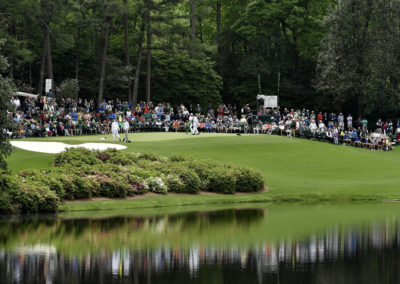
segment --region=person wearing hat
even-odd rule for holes
[[[290,124],[290,131],[291,135],[290,133],[291,138],[295,138],[296,134],[296,128],[297,124],[296,119],[293,119]]]
[[[124,119],[123,120],[123,129],[125,133],[124,143],[125,142],[130,142],[129,138],[128,140],[128,135],[130,127],[128,120]]]

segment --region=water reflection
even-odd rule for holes
[[[305,236],[297,237],[289,235],[281,239],[271,240],[263,238],[263,232],[268,229],[263,222],[268,215],[268,211],[259,209],[251,210],[226,210],[214,212],[200,212],[160,216],[138,217],[118,217],[103,219],[73,219],[69,220],[54,218],[1,221],[0,268],[0,283],[11,283],[186,283],[190,281],[202,283],[347,283],[369,283],[396,282],[400,280],[398,269],[400,262],[399,252],[400,234],[399,222],[390,217],[385,220],[346,226],[335,225]],[[256,231],[262,236],[249,243],[250,234]]]

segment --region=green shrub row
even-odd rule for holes
[[[56,211],[61,202],[61,200],[57,193],[50,188],[52,181],[45,183],[45,179],[37,178],[36,174],[41,172],[32,170],[31,172],[25,171],[31,176],[17,176],[8,171],[0,171],[0,212],[4,213],[15,212],[29,212],[33,213],[40,212],[52,212]]]
[[[207,191],[226,194],[232,194],[236,192],[255,192],[261,190],[264,185],[264,180],[258,171],[243,167],[237,167],[222,165],[212,161],[200,161],[178,156],[168,158],[149,153],[142,154],[128,153],[114,150],[98,151],[91,151],[81,148],[73,148],[55,156],[54,167],[47,171],[41,171],[34,169],[22,171],[16,176],[8,172],[0,172],[0,211],[45,212],[55,212],[62,200],[88,199],[95,197],[124,198],[128,196],[150,192],[165,194],[169,192],[194,194],[200,191]]]

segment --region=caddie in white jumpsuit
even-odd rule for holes
[[[199,134],[198,129],[198,128],[200,125],[198,120],[196,116],[193,116],[192,118],[191,125],[191,129],[192,135],[197,135]]]
[[[112,130],[113,140],[114,142],[117,136],[120,141],[121,139],[119,135],[119,125],[117,121],[115,119],[112,124],[111,130]]]

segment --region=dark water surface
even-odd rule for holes
[[[46,216],[3,218],[0,222],[0,283],[223,283],[400,283],[400,208],[397,204],[351,205],[314,205],[310,206],[290,205],[259,205],[255,207],[217,210],[213,208],[200,208],[195,211],[182,213],[142,212],[131,212],[124,215],[110,216]]]

